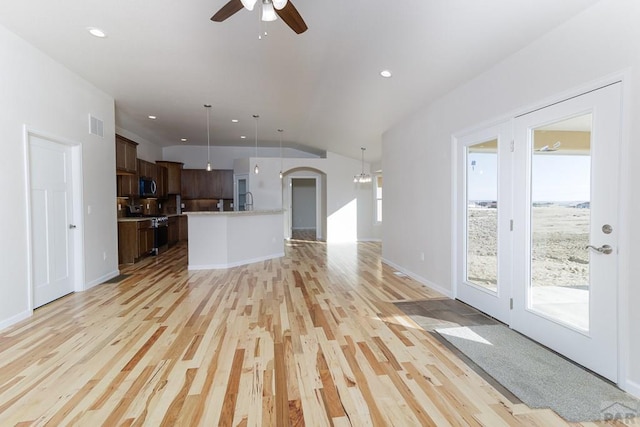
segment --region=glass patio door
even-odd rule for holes
[[[510,122],[503,122],[456,138],[458,174],[457,210],[458,214],[457,227],[457,298],[504,322],[509,323],[509,312],[511,277],[511,173],[511,135]]]
[[[514,256],[513,309],[510,321],[511,327],[613,381],[617,380],[617,255],[618,170],[621,110],[621,84],[614,84],[521,116],[514,120]]]

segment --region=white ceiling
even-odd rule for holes
[[[293,0],[310,29],[298,36],[281,21],[260,24],[257,6],[252,13],[244,9],[221,24],[208,20],[228,0],[8,0],[0,2],[0,23],[115,98],[116,102],[116,125],[160,145],[179,145],[182,137],[189,138],[188,144],[206,145],[206,115],[203,104],[212,103],[212,145],[253,145],[255,125],[251,114],[259,114],[259,143],[278,145],[278,128],[283,128],[285,144],[306,146],[316,150],[327,150],[360,159],[360,147],[366,147],[366,161],[380,160],[381,134],[400,119],[485,70],[597,1],[585,0]],[[99,27],[109,35],[104,40],[89,36],[85,27]],[[382,79],[378,71],[387,68],[394,72],[391,79]],[[261,24],[268,30],[268,37],[258,40]],[[156,114],[157,121],[146,118]]]

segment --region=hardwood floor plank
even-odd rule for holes
[[[40,425],[201,426],[222,425],[245,426],[382,426],[437,425],[468,426],[521,425],[528,426],[581,425],[566,423],[550,410],[532,409],[520,403],[514,403],[467,366],[448,349],[403,314],[392,302],[420,307],[418,301],[430,301],[434,310],[450,310],[455,303],[409,278],[395,275],[393,269],[382,263],[379,243],[340,244],[298,241],[287,243],[284,258],[224,270],[188,271],[186,246],[178,245],[160,255],[120,269],[127,278],[62,298],[36,310],[32,317],[0,332],[0,425]]]

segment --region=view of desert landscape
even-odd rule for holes
[[[588,288],[589,272],[589,253],[586,247],[589,243],[589,232],[590,210],[586,204],[565,204],[556,203],[532,207],[532,286],[558,286],[582,289]],[[468,210],[467,277],[470,282],[489,288],[495,289],[497,282],[497,218],[498,208],[470,206]]]

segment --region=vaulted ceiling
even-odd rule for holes
[[[258,6],[252,11],[242,10],[221,24],[208,19],[228,0],[16,0],[0,2],[0,23],[116,99],[116,125],[161,146],[187,144],[206,145],[206,115],[203,103],[212,104],[211,117],[212,144],[230,146],[252,144],[256,127],[252,114],[259,114],[259,144],[277,144],[281,127],[286,145],[308,147],[309,151],[327,150],[359,159],[361,146],[367,148],[367,161],[380,160],[381,134],[405,116],[475,76],[596,2],[588,0],[293,0],[310,29],[298,36],[281,21],[260,23]],[[108,36],[100,40],[88,34],[86,27],[100,27]],[[392,70],[393,76],[385,79],[378,74],[384,69]],[[266,30],[267,37],[257,37]]]

